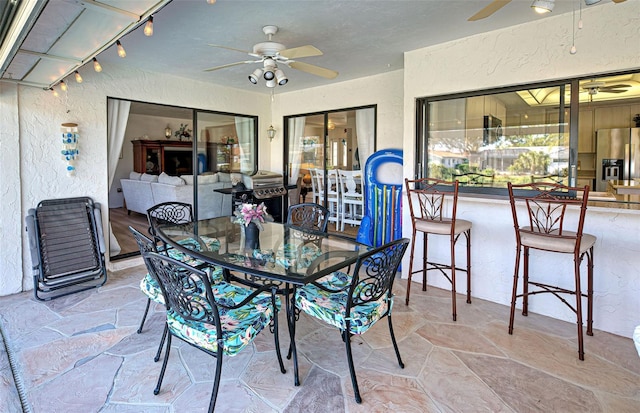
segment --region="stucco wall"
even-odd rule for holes
[[[414,147],[415,102],[416,98],[615,71],[636,70],[640,67],[640,1],[629,1],[621,4],[607,4],[583,11],[584,28],[576,34],[577,55],[570,55],[572,15],[550,16],[535,22],[405,53],[404,110],[404,149]],[[609,210],[589,208],[585,230],[599,238],[595,248],[595,300],[594,327],[630,338],[634,327],[640,324],[640,274],[638,268],[640,252],[640,214],[636,211]],[[461,199],[458,211],[461,217],[472,221],[472,292],[474,296],[505,304],[510,303],[515,255],[515,238],[507,200]],[[532,253],[532,273],[567,287],[573,284],[572,257]],[[534,297],[530,301],[530,311],[540,313],[575,322],[575,315],[551,295]],[[434,259],[448,260],[448,242],[432,242]],[[413,176],[414,152],[404,150],[404,176]],[[434,285],[449,288],[448,282],[435,275],[429,278]],[[406,207],[404,213],[404,234],[410,234],[410,221]],[[458,291],[466,291],[466,282],[459,282]],[[463,249],[460,244],[459,255],[464,263]],[[403,264],[408,268],[408,253]]]
[[[24,281],[24,289],[32,289],[30,255],[23,224],[25,213],[43,199],[79,196],[89,196],[102,204],[103,219],[106,230],[108,193],[107,158],[107,96],[187,107],[256,115],[263,119],[270,117],[268,96],[168,76],[111,66],[100,73],[86,72],[82,86],[70,82],[68,93],[55,98],[52,93],[36,88],[2,84],[0,97],[2,108],[2,132],[1,143],[3,196],[0,201],[3,213],[0,219],[2,250],[0,257],[0,295],[15,293]],[[64,163],[61,158],[60,125],[64,122],[77,122],[80,135],[80,156],[76,165],[77,173],[76,177],[67,177]],[[261,125],[259,136],[259,151],[268,140]]]
[[[403,72],[399,70],[383,74],[350,81],[336,83],[326,86],[275,95],[273,103],[273,116],[274,126],[279,132],[272,145],[277,149],[271,151],[269,158],[262,158],[271,170],[280,172],[284,171],[283,164],[282,120],[283,116],[337,109],[363,106],[377,104],[377,149],[401,147],[403,132],[403,102],[402,98]]]

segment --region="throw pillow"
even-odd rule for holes
[[[158,183],[159,183],[176,186],[181,186],[185,185],[185,181],[181,178],[176,176],[170,176],[164,172],[162,172],[158,178]]]
[[[143,174],[132,171],[131,173],[130,171],[129,179],[132,180],[140,180],[140,179],[142,175]]]
[[[144,174],[141,175],[140,179],[141,181],[152,182],[158,182],[158,176],[144,173]]]
[[[218,182],[218,177],[217,173],[212,175],[203,175],[198,177],[198,183],[201,184],[209,184]]]

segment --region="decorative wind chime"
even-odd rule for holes
[[[77,125],[76,123],[63,123],[61,127],[63,148],[61,152],[63,159],[67,162],[66,171],[68,176],[75,176],[76,169],[75,166],[75,161],[79,154],[78,145],[79,135]]]

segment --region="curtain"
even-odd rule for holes
[[[130,106],[130,102],[116,99],[108,99],[107,105],[108,123],[107,127],[108,139],[108,187],[111,188],[119,161],[120,154],[124,140],[124,137],[129,115]],[[110,221],[109,223],[109,247],[111,256],[116,255],[122,250],[112,230]]]
[[[128,101],[124,101],[116,99],[108,99],[108,124],[107,128],[108,136],[108,157],[109,189],[113,182],[118,164],[128,120],[130,107],[131,103]]]
[[[251,149],[253,147],[252,143],[254,138],[253,124],[254,125],[253,119],[236,116],[235,121],[236,132],[238,137],[240,161],[241,163],[241,172],[245,173],[249,173],[253,172],[253,156],[256,156]]]
[[[358,150],[360,169],[364,169],[367,158],[373,153],[374,143],[375,119],[375,113],[373,108],[368,108],[366,109],[361,109],[356,111],[356,131]]]
[[[305,129],[306,117],[298,117],[289,120],[290,131],[289,134],[289,169],[289,176],[286,182],[290,185],[296,184],[296,188],[288,190],[289,202],[290,205],[294,205],[300,203],[300,193],[302,180],[299,176],[301,163],[302,163],[303,141],[305,133]]]
[[[306,117],[302,116],[296,118],[290,119],[290,123],[291,129],[289,142],[290,144],[290,154],[289,152],[290,169],[289,184],[292,184],[296,182],[300,171],[300,165],[302,161],[302,145],[305,134],[305,129]]]

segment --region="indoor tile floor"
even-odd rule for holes
[[[578,361],[574,325],[534,314],[525,317],[517,313],[514,336],[507,335],[508,307],[477,299],[468,305],[459,297],[458,322],[451,321],[449,292],[433,288],[425,293],[414,285],[410,306],[404,306],[404,279],[394,286],[398,299],[394,307],[394,326],[406,368],[399,369],[389,338],[387,323],[382,321],[362,336],[354,338],[354,355],[363,401],[359,406],[353,399],[343,343],[338,332],[303,315],[297,325],[297,338],[300,360],[301,386],[293,386],[292,362],[286,359],[287,374],[280,374],[271,333],[263,332],[252,345],[237,356],[225,359],[217,408],[221,412],[591,412],[640,412],[640,359],[631,340],[596,330],[593,337],[585,336],[585,362]],[[211,391],[215,359],[176,340],[160,395],[152,395],[161,364],[152,362],[163,327],[163,307],[154,306],[142,334],[135,333],[147,300],[137,288],[145,268],[140,266],[112,273],[105,287],[42,303],[34,300],[30,292],[0,298],[0,318],[17,367],[18,379],[32,412],[205,412]],[[0,412],[23,412],[4,347],[0,344]],[[288,348],[288,340],[281,331],[283,349]]]

